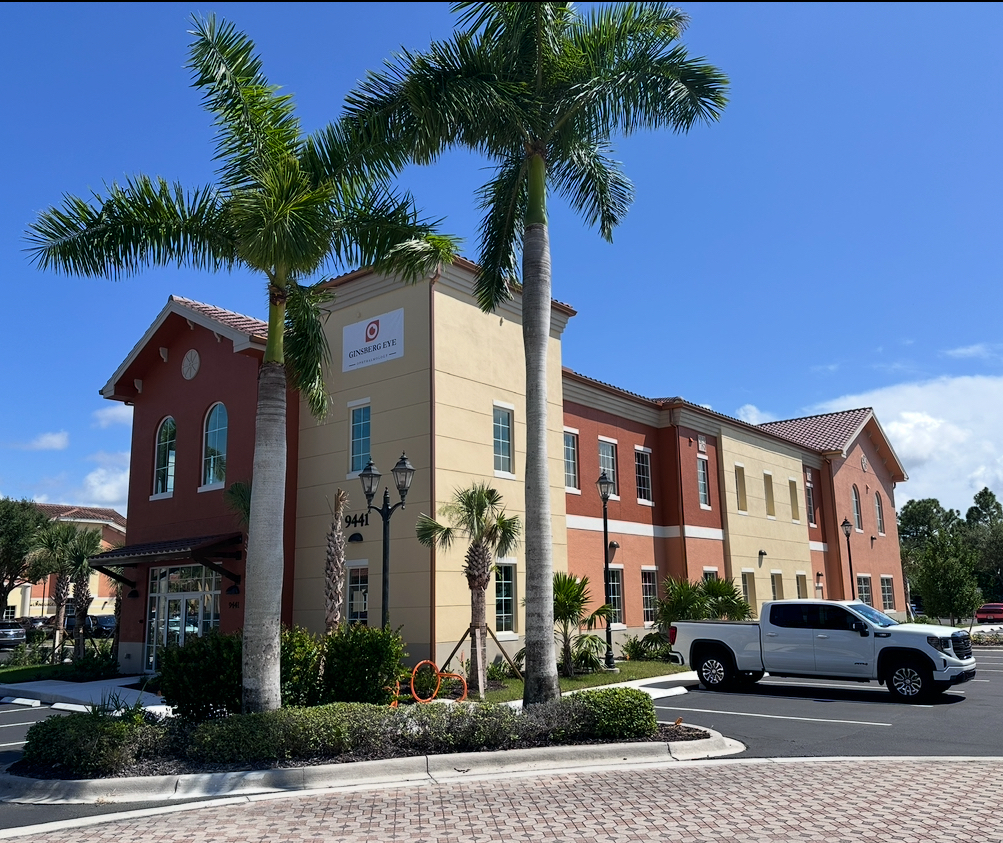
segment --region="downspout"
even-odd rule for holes
[[[436,402],[435,381],[436,377],[435,360],[435,330],[434,285],[441,276],[442,268],[439,263],[434,274],[430,279],[428,287],[429,293],[429,394],[430,432],[429,452],[430,458],[430,475],[429,482],[431,509],[434,516],[436,504]],[[436,588],[436,550],[434,544],[429,550],[429,593],[430,597],[429,616],[429,659],[436,662],[436,617],[437,611]]]

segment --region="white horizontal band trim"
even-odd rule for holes
[[[651,454],[652,452],[651,448],[639,445],[634,445],[635,452],[639,452],[644,453]]]
[[[566,494],[581,495],[581,490],[577,488],[569,487],[566,486],[565,489]]]
[[[828,552],[828,548],[827,543],[823,542],[815,541],[809,541],[809,547],[810,551]]]
[[[577,435],[579,434],[579,429],[566,426],[562,428],[565,433],[571,433]]]
[[[503,409],[509,410],[514,412],[515,408],[514,404],[497,400],[493,400],[493,406],[498,408]]]
[[[347,402],[347,408],[353,408],[363,406],[371,404],[371,398],[365,398],[354,400]]]
[[[680,530],[678,526],[659,526],[611,519],[608,523],[609,531],[625,535],[632,535],[653,538],[680,538]],[[603,532],[603,521],[601,517],[593,517],[568,514],[566,518],[567,528],[596,532]],[[724,533],[723,529],[686,525],[682,534],[688,538],[699,538],[723,541]]]

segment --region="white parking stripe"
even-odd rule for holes
[[[26,742],[16,742],[12,743],[0,743],[0,747],[9,747],[24,746]]]
[[[35,723],[40,721],[27,721],[29,722],[15,723],[6,723],[0,724],[0,729],[9,727],[24,726],[28,726],[35,725]]]
[[[813,722],[890,727],[894,724],[888,723],[818,718],[772,715],[755,713],[679,707],[675,706],[664,706],[673,710],[677,710],[704,713],[713,713],[727,715],[753,717],[769,719],[780,719]]]

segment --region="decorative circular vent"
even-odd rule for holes
[[[862,454],[861,459],[861,466],[863,471],[866,472],[868,468],[868,461],[866,456]]]
[[[196,350],[190,349],[184,356],[181,367],[183,376],[186,380],[190,380],[194,378],[198,372],[200,367],[200,356]]]

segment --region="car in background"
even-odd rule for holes
[[[984,623],[1003,622],[1003,603],[987,603],[980,607],[975,614],[975,619],[977,623]]]
[[[97,615],[91,617],[93,624],[93,633],[94,637],[105,638],[110,638],[114,636],[117,623],[114,615]]]
[[[33,616],[18,618],[17,621],[26,631],[37,630],[44,630],[47,626],[51,625],[51,616]]]
[[[76,626],[76,618],[75,614],[67,614],[64,620],[64,628],[67,635],[73,636]],[[94,630],[95,626],[93,616],[88,615],[85,620],[84,633],[85,637],[91,637],[95,634]]]
[[[26,643],[26,635],[24,627],[17,620],[11,620],[7,621],[0,621],[0,649],[13,648]]]

